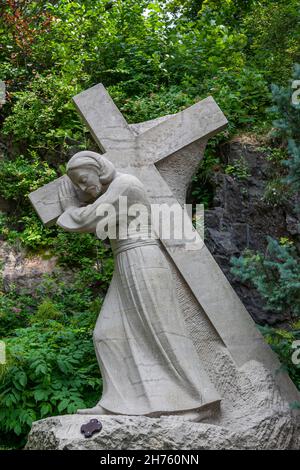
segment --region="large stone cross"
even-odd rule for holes
[[[181,205],[185,200],[187,187],[202,157],[208,138],[225,128],[227,124],[227,120],[213,99],[209,97],[176,114],[139,124],[128,125],[126,121],[103,86],[99,84],[74,97],[74,102],[102,152],[119,170],[136,176],[142,181],[148,193],[151,203],[173,203],[178,201]],[[280,365],[276,357],[257,330],[253,321],[205,245],[188,252],[183,244],[176,246],[167,240],[162,241],[172,260],[190,290],[190,295],[195,298],[221,338],[238,367],[251,360],[261,361],[271,371],[278,384],[290,400],[294,399],[290,391],[294,390],[287,375],[277,373]],[[41,220],[47,225],[54,223],[61,213],[58,190],[62,178],[69,178],[64,176],[30,194],[30,199]]]

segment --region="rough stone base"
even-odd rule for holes
[[[171,450],[244,449],[299,449],[300,439],[295,437],[297,433],[294,424],[289,416],[276,416],[262,417],[261,421],[247,429],[240,429],[236,432],[221,426],[205,423],[196,423],[184,421],[177,417],[154,418],[126,416],[109,416],[97,417],[102,421],[103,428],[101,432],[89,438],[85,438],[80,432],[81,425],[96,417],[89,415],[67,415],[44,419],[34,423],[30,433],[26,449],[35,450],[165,450]]]
[[[26,448],[34,450],[58,449],[81,450],[157,450],[246,449],[300,449],[300,430],[299,413],[281,395],[271,375],[262,364],[255,361],[249,362],[239,369],[234,369],[229,357],[217,355],[216,360],[221,370],[216,370],[217,388],[222,397],[220,412],[198,423],[187,421],[178,416],[171,416],[156,418],[137,416],[113,415],[115,416],[69,415],[47,418],[33,423]],[[100,433],[86,439],[80,432],[81,425],[93,418],[98,418],[102,423],[103,427]]]

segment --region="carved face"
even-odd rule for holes
[[[68,171],[68,175],[74,184],[76,186],[93,198],[95,199],[101,195],[102,189],[102,185],[99,179],[99,175],[96,168],[87,165],[82,167],[76,168]]]

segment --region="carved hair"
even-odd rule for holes
[[[93,166],[98,170],[99,174],[99,179],[102,184],[109,184],[113,179],[115,175],[116,171],[114,166],[108,159],[101,155],[95,152],[87,150],[79,152],[73,155],[67,164],[67,173],[71,170],[83,167]]]

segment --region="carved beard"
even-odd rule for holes
[[[99,185],[96,186],[96,185],[89,187],[87,191],[86,191],[89,196],[94,199],[98,198],[101,194],[102,186],[99,182]]]

